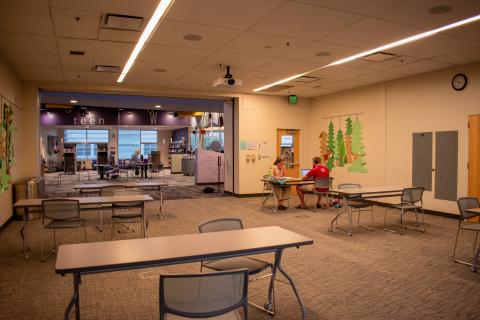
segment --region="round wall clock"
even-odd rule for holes
[[[467,79],[466,75],[462,74],[457,74],[452,78],[452,82],[451,83],[453,88],[458,91],[463,90],[467,85]]]

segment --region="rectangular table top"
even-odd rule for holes
[[[125,186],[128,188],[136,188],[157,187],[161,187],[169,185],[167,183],[159,182],[128,182],[126,183],[111,184],[107,183],[98,183],[82,184],[74,185],[73,188],[77,190],[82,189],[80,190],[95,189],[100,189],[104,187],[122,185],[120,186]]]
[[[387,193],[402,192],[404,188],[403,187],[395,186],[382,186],[378,187],[367,187],[361,188],[341,189],[335,188],[328,190],[332,193],[343,194],[349,195],[350,194],[380,194]]]
[[[260,181],[269,182],[273,184],[284,185],[288,185],[307,184],[314,184],[314,181],[312,180],[304,180],[301,178],[296,178],[286,177],[286,179],[270,179],[264,178]]]
[[[141,202],[145,202],[154,201],[155,199],[148,195],[127,195],[123,196],[114,196],[92,197],[83,197],[61,198],[64,199],[71,199],[78,200],[81,206],[82,205],[107,204],[118,203]],[[42,201],[47,199],[21,199],[16,202],[13,206],[14,208],[29,207],[42,207]]]
[[[466,209],[467,212],[471,213],[480,214],[480,208],[469,208],[471,209]]]
[[[61,245],[58,249],[56,264],[56,273],[62,274],[69,273],[90,273],[138,268],[142,268],[172,264],[188,263],[197,261],[260,253],[271,252],[282,248],[295,247],[313,244],[313,240],[277,226],[236,230],[149,238],[75,244]]]

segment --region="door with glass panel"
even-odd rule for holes
[[[285,160],[286,170],[286,176],[293,177],[299,177],[300,169],[300,130],[294,129],[277,129],[277,157],[281,157]]]

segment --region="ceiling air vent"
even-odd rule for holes
[[[113,66],[99,65],[95,65],[94,70],[94,71],[99,72],[100,72],[119,73],[121,70],[119,66]]]
[[[263,92],[267,92],[274,93],[288,89],[292,88],[295,86],[287,85],[276,85],[269,88],[263,90]]]
[[[319,80],[320,80],[320,78],[312,76],[302,76],[294,79],[292,82],[308,83],[313,82]]]
[[[388,60],[396,57],[396,55],[391,53],[383,52],[377,52],[370,55],[368,55],[360,59],[361,60],[372,62],[380,62]]]
[[[123,15],[117,14],[111,14],[109,13],[104,15],[103,23],[102,27],[105,28],[124,30],[136,31],[141,30],[144,21],[143,17]]]
[[[72,50],[68,53],[70,53],[70,55],[76,55],[81,56],[85,55],[85,52],[83,51],[78,51]]]

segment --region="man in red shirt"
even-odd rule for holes
[[[302,180],[314,180],[320,177],[329,177],[329,172],[328,168],[322,165],[320,157],[313,157],[313,168],[308,171],[306,175],[302,177]],[[310,184],[306,185],[299,185],[295,188],[299,197],[301,204],[295,207],[298,209],[306,209],[307,207],[305,203],[305,199],[304,195],[308,192],[313,192],[314,184]],[[318,199],[316,204],[317,208],[321,207],[321,196],[319,193]],[[324,192],[328,191],[328,188],[317,188],[316,192]]]

